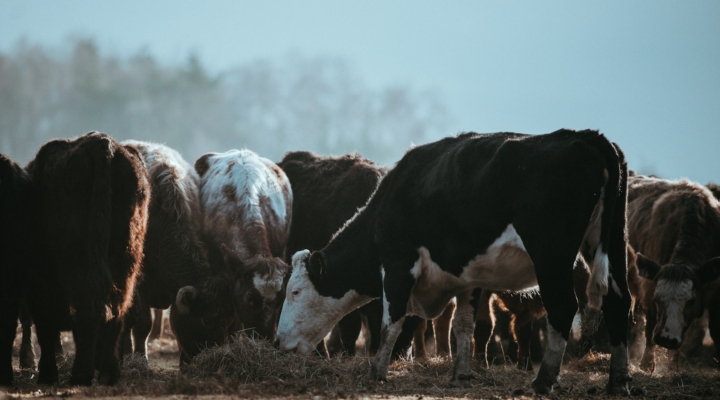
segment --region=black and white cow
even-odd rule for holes
[[[596,131],[562,131],[536,136],[508,133],[482,135],[469,133],[413,148],[389,172],[370,201],[320,252],[300,251],[293,256],[293,270],[287,286],[287,293],[277,332],[276,347],[308,354],[342,316],[375,298],[383,297],[384,311],[381,345],[367,379],[385,380],[391,351],[406,315],[414,315],[435,319],[453,297],[457,296],[457,308],[453,324],[458,353],[452,386],[467,386],[471,378],[472,335],[479,288],[516,291],[538,285],[548,317],[547,349],[533,388],[538,393],[549,393],[557,380],[570,329],[578,307],[573,287],[573,265],[580,249],[593,264],[587,289],[590,307],[602,307],[613,345],[608,388],[609,393],[628,393],[627,329],[630,300],[626,280],[626,164],[621,150]]]

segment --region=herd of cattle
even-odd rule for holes
[[[557,381],[577,310],[600,309],[611,355],[607,393],[627,393],[629,335],[635,322],[644,319],[646,345],[640,367],[652,370],[655,345],[677,350],[691,324],[708,312],[711,339],[720,344],[720,206],[717,186],[636,175],[629,170],[621,149],[596,131],[562,130],[543,135],[468,133],[411,148],[391,171],[359,156],[323,157],[302,151],[288,153],[278,165],[246,149],[202,155],[192,167],[175,151],[163,145],[134,141],[119,142],[105,134],[93,132],[75,139],[48,141],[24,169],[0,154],[0,386],[13,382],[12,349],[19,314],[35,324],[40,349],[38,384],[52,384],[59,381],[55,353],[61,330],[72,330],[76,349],[70,384],[91,385],[97,369],[99,384],[118,382],[121,356],[133,342],[135,352],[144,354],[152,323],[151,309],[170,309],[170,321],[180,349],[180,363],[189,363],[203,348],[222,344],[239,332],[272,341],[280,350],[326,353],[324,339],[331,330],[337,339],[335,349],[352,355],[363,323],[367,327],[369,351],[376,355],[367,379],[385,380],[392,356],[406,352],[415,338],[415,356],[425,357],[424,332],[431,319],[439,354],[449,355],[452,328],[456,361],[451,386],[470,385],[472,357],[483,355],[495,322],[494,304],[511,313],[520,369],[531,369],[529,346],[534,318],[546,315],[545,351],[533,388],[537,394],[549,393]]]

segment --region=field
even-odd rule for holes
[[[241,336],[234,343],[205,351],[187,368],[179,370],[176,344],[170,335],[150,343],[149,361],[132,355],[124,360],[121,382],[115,387],[94,386],[89,388],[67,386],[70,374],[73,347],[71,336],[64,333],[63,340],[66,355],[60,361],[60,384],[56,386],[35,385],[36,371],[24,370],[16,378],[16,386],[5,393],[0,388],[0,400],[9,398],[57,397],[88,398],[143,398],[147,397],[170,398],[200,397],[207,398],[276,398],[280,397],[309,398],[531,398],[530,384],[535,373],[519,371],[510,363],[487,368],[476,361],[473,369],[477,375],[473,388],[456,389],[448,387],[453,365],[452,360],[436,358],[423,362],[400,360],[392,364],[387,383],[366,382],[362,379],[369,367],[369,359],[365,357],[323,359],[318,356],[304,356],[276,351],[269,344]],[[667,365],[667,353],[657,352],[661,364],[652,375],[632,367],[631,395],[636,398],[675,399],[720,398],[720,370],[685,360],[674,366]],[[583,359],[571,361],[564,366],[560,383],[549,398],[608,398],[604,391],[609,361],[607,354],[590,353]],[[706,344],[702,352],[706,357],[715,350]]]

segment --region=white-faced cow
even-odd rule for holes
[[[150,192],[147,175],[142,159],[136,151],[124,147],[107,134],[93,132],[72,140],[53,140],[43,145],[27,168],[37,196],[32,205],[34,254],[36,258],[29,266],[26,298],[34,321],[41,350],[38,383],[51,384],[59,380],[54,348],[60,331],[71,315],[76,352],[70,383],[74,385],[91,385],[97,368],[101,384],[113,384],[120,378],[117,346],[123,319],[131,305],[136,278],[141,268]]]
[[[319,250],[325,246],[336,232],[366,203],[376,189],[380,181],[387,173],[387,169],[376,164],[356,154],[350,154],[338,157],[324,157],[305,151],[289,152],[278,164],[286,174],[292,186],[293,196],[292,228],[288,239],[287,250],[288,260],[297,251],[307,249],[311,251]],[[361,330],[363,317],[366,321],[370,333],[369,350],[372,355],[379,349],[382,314],[382,305],[380,300],[376,300],[344,316],[338,323],[339,333],[338,338],[340,343],[329,343],[330,354],[344,352],[351,356],[355,354],[355,344]],[[404,340],[399,339],[395,353],[403,353],[412,339],[412,332],[419,319],[411,320],[409,317],[406,321]],[[321,341],[319,351],[324,351]]]
[[[20,297],[22,284],[21,280],[22,258],[27,251],[25,247],[28,243],[27,230],[27,224],[30,184],[28,177],[24,170],[6,156],[0,154],[0,385],[10,385],[12,381],[12,347],[16,332]]]
[[[673,181],[637,175],[630,177],[628,187],[628,223],[630,243],[637,252],[637,274],[629,272],[628,279],[638,280],[638,284],[633,285],[640,311],[646,317],[646,347],[641,362],[641,368],[652,371],[654,367],[654,344],[671,349],[679,349],[687,330],[693,320],[701,316],[705,309],[711,308],[711,335],[716,339],[720,334],[717,306],[710,304],[717,291],[717,284],[712,283],[720,276],[720,204],[708,188],[686,180]]]
[[[292,215],[292,194],[290,184],[283,171],[275,164],[249,150],[231,150],[224,153],[206,153],[196,161],[195,168],[201,179],[201,205],[203,209],[203,239],[208,249],[208,255],[211,266],[220,273],[218,277],[234,284],[232,295],[238,319],[230,331],[244,329],[250,334],[255,333],[262,337],[274,336],[277,318],[282,301],[281,292],[284,281],[289,273],[289,267],[283,259]],[[196,325],[207,324],[207,312],[215,313],[220,298],[213,293],[189,286],[180,290],[171,315],[173,326],[182,323]],[[195,337],[195,343],[203,338]]]
[[[277,345],[282,349],[308,353],[345,314],[375,298],[383,297],[384,313],[381,346],[367,378],[385,381],[392,348],[406,315],[416,315],[426,318],[437,318],[452,298],[457,296],[457,308],[453,324],[458,356],[451,385],[470,385],[473,328],[479,288],[518,291],[538,284],[548,318],[547,350],[533,387],[537,393],[548,393],[559,376],[563,354],[577,306],[573,285],[573,264],[581,247],[593,256],[592,274],[588,286],[589,305],[602,308],[609,328],[613,347],[608,388],[609,393],[627,393],[627,329],[630,300],[626,282],[626,165],[620,149],[598,132],[561,130],[550,134],[533,136],[510,133],[486,134],[464,134],[410,149],[382,181],[371,200],[320,252],[300,251],[293,256],[293,271],[287,285],[287,293],[277,332]]]
[[[125,328],[127,336],[132,327],[136,353],[146,355],[146,342],[152,327],[152,317],[150,308],[162,309],[169,308],[173,303],[180,288],[190,285],[201,285],[210,277],[211,273],[204,247],[200,240],[202,218],[200,206],[199,178],[192,166],[186,162],[178,152],[164,145],[130,140],[123,142],[124,146],[135,149],[141,154],[149,175],[151,190],[147,232],[145,242],[143,268],[137,284],[133,309],[126,320]],[[189,336],[186,327],[175,326],[178,338]],[[230,307],[229,315],[220,316],[224,319],[232,319],[232,308]],[[186,349],[181,346],[181,354],[187,359]],[[188,329],[204,329],[202,325]]]

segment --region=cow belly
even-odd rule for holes
[[[419,257],[411,271],[415,281],[408,304],[408,313],[428,318],[434,318],[440,315],[449,301],[455,296],[470,289],[481,288],[499,291],[521,291],[538,285],[533,264],[512,224],[482,253],[477,256],[464,267],[461,276],[456,276],[445,271],[433,261],[429,251],[424,246],[418,249]]]

